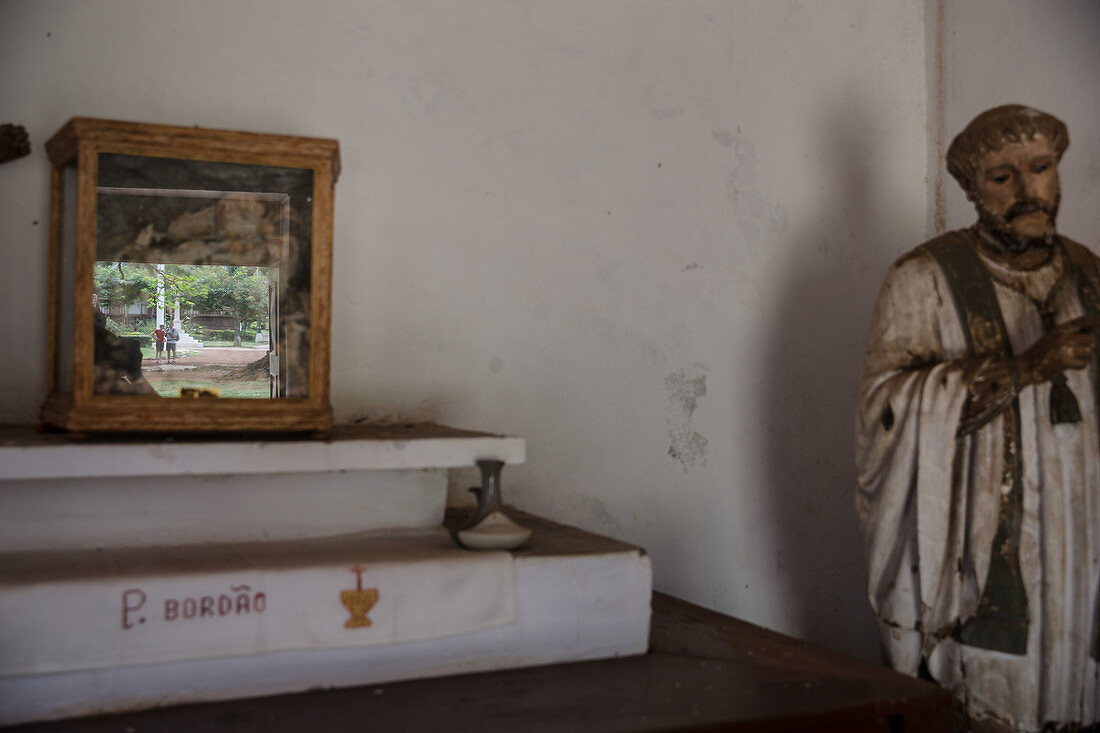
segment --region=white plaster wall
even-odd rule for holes
[[[332,393],[338,418],[399,416],[526,436],[529,460],[504,474],[505,497],[525,509],[639,543],[653,556],[657,588],[776,629],[875,660],[878,646],[865,598],[862,555],[853,515],[852,420],[862,345],[873,299],[888,261],[929,235],[925,6],[920,0],[740,1],[567,0],[418,2],[414,1],[7,0],[0,29],[0,106],[4,119],[27,125],[36,152],[0,168],[0,324],[0,421],[32,422],[43,395],[47,167],[41,145],[72,115],[333,137],[340,139],[345,170],[337,186]],[[475,480],[464,471],[456,488]]]

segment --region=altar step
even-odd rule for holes
[[[649,558],[636,547],[515,512],[515,518],[535,531],[528,544],[513,553],[461,551],[443,527],[449,469],[491,459],[517,465],[526,458],[523,438],[459,430],[434,424],[337,426],[325,439],[267,435],[198,439],[137,436],[83,439],[0,426],[0,725],[200,701],[228,699],[642,653],[646,650],[652,581]]]
[[[525,440],[431,424],[405,425],[356,425],[335,427],[327,440],[274,436],[208,440],[137,437],[77,440],[63,434],[36,432],[25,426],[0,426],[0,552],[299,539],[381,529],[440,527],[446,507],[447,468],[472,467],[478,459],[498,459],[511,466],[525,462]]]
[[[263,542],[57,551],[13,551],[0,556],[0,724],[145,708],[201,700],[217,700],[643,653],[647,646],[652,582],[649,558],[638,548],[515,511],[517,520],[536,531],[528,545],[512,553],[458,551],[443,528]]]

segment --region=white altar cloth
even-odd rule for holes
[[[456,548],[444,529],[436,528],[403,532],[365,533],[307,540],[51,552],[14,552],[0,554],[0,677],[171,661],[247,655],[289,649],[318,649],[393,643],[454,635],[510,624],[515,620],[515,570],[511,554],[504,552],[470,552]],[[352,610],[356,596],[370,600],[376,593],[376,602],[368,609]]]

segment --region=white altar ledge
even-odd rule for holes
[[[457,549],[445,529],[448,467],[471,467],[482,458],[520,464],[526,456],[524,439],[421,424],[338,427],[327,440],[264,436],[208,439],[145,437],[98,439],[35,432],[29,427],[0,428],[0,725],[207,700],[227,699],[644,653],[648,643],[652,572],[649,558],[640,548],[517,512],[512,514],[535,534],[526,545],[512,552],[474,552]],[[461,526],[461,519],[451,515],[448,527]]]
[[[512,623],[434,638],[391,643],[323,648],[276,649],[255,654],[133,664],[49,673],[0,676],[0,725],[162,706],[204,700],[220,700],[465,673],[642,654],[648,645],[652,575],[650,559],[640,548],[561,525],[516,511],[517,520],[536,531],[528,546],[511,553],[515,570],[515,617]],[[137,597],[106,597],[102,608],[84,608],[89,613],[68,629],[50,629],[50,633],[82,634],[95,620],[91,611],[104,614],[116,637],[125,633],[122,624],[140,619],[140,609],[125,616],[124,600],[135,606]],[[214,617],[191,619],[189,623],[219,623]],[[332,607],[327,588],[317,601]],[[201,599],[196,599],[196,614],[201,613]],[[369,577],[369,568],[363,575],[365,588]],[[355,587],[343,580],[339,588]],[[0,623],[19,623],[10,617]]]
[[[473,466],[478,459],[497,459],[514,466],[525,461],[525,439],[420,423],[416,424],[337,426],[327,440],[275,436],[191,438],[145,436],[77,439],[60,433],[40,433],[27,426],[0,426],[0,552],[188,544],[216,542],[287,540],[398,528],[428,528],[441,526],[446,506],[447,468]]]
[[[38,432],[26,426],[0,426],[0,480],[110,477],[114,478],[173,475],[247,475],[323,472],[444,468],[472,466],[478,459],[496,459],[512,465],[525,463],[525,439],[464,430],[430,423],[335,426],[327,439],[269,436],[234,438],[173,438],[142,436],[77,439],[62,433]]]
[[[316,649],[388,644],[453,635],[510,624],[515,620],[515,571],[512,556],[505,551],[473,553],[457,548],[444,528],[398,532],[379,532],[277,542],[0,554],[0,677],[182,660],[236,656],[291,649]]]

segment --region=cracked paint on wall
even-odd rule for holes
[[[678,370],[667,376],[664,383],[666,394],[669,400],[669,406],[666,417],[670,441],[668,455],[682,467],[686,473],[693,468],[705,465],[708,442],[706,437],[692,429],[692,419],[700,398],[707,394],[706,377],[708,370],[705,364],[696,363],[695,365]]]

